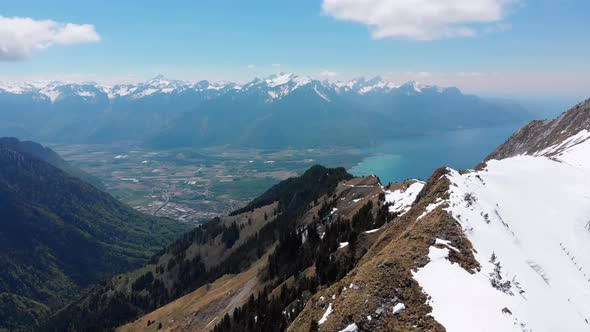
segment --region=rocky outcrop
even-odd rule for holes
[[[519,155],[532,155],[542,150],[559,143],[585,129],[590,131],[590,98],[574,107],[557,118],[552,120],[536,120],[531,122],[519,130],[489,155],[485,159],[485,161],[493,159],[503,159]]]

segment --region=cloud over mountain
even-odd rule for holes
[[[468,37],[477,35],[481,31],[475,26],[489,25],[500,22],[505,18],[511,8],[520,1],[514,0],[448,0],[444,1],[436,0],[323,0],[322,7],[323,13],[339,19],[361,23],[369,26],[372,36],[377,39],[386,38],[400,38],[405,39],[428,40],[458,37]]]
[[[51,20],[37,20],[27,17],[4,17],[0,16],[0,61],[19,61],[30,57],[34,52],[48,48],[55,45],[70,45],[100,41],[101,37],[96,31],[94,25],[88,24],[62,23]]]

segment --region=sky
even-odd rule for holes
[[[144,80],[159,74],[172,78],[191,80],[205,79],[243,82],[253,78],[279,72],[291,72],[301,75],[342,80],[360,76],[370,77],[378,75],[397,84],[413,79],[422,83],[458,87],[465,91],[490,96],[547,96],[590,98],[590,29],[590,1],[581,0],[285,0],[115,1],[21,0],[4,2],[0,11],[0,80],[59,79],[116,82]]]

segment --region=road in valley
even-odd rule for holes
[[[170,200],[170,194],[168,194],[167,192],[163,194],[165,198],[165,202],[160,206],[153,212],[153,215],[156,216],[158,212],[168,204]]]

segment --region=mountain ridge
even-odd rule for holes
[[[497,159],[502,159],[519,155],[534,155],[540,153],[547,156],[553,156],[560,151],[546,151],[542,153],[543,150],[560,142],[562,142],[583,130],[590,128],[590,119],[587,115],[590,105],[590,98],[576,105],[568,111],[563,113],[557,118],[549,120],[539,120],[533,121],[520,129],[494,151],[484,159],[486,160]]]
[[[21,141],[14,137],[0,137],[0,147],[9,149],[28,154],[32,156],[40,159],[56,167],[73,176],[81,179],[91,184],[97,188],[103,190],[104,186],[100,180],[65,161],[61,156],[51,149],[33,141]]]

